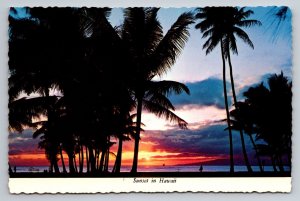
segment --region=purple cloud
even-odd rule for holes
[[[229,153],[229,138],[228,131],[223,131],[227,126],[223,123],[219,123],[199,129],[193,130],[176,130],[174,129],[162,131],[146,131],[145,136],[141,139],[144,140],[153,142],[157,144],[154,148],[159,149],[163,149],[168,152],[172,152],[183,153],[191,155],[215,156],[216,155],[223,156],[227,156]],[[242,158],[241,144],[239,132],[233,131],[233,136],[234,150],[235,158]],[[247,152],[250,158],[253,158],[254,152],[252,145],[248,137],[245,136]]]

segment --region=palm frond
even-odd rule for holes
[[[232,50],[233,54],[238,54],[237,44],[236,43],[236,39],[233,34],[227,34],[227,36],[223,38],[224,49],[223,47],[223,49],[225,58],[228,58],[228,56]]]
[[[238,54],[237,43],[236,44],[236,39],[233,34],[229,34],[231,35],[228,37],[229,42],[229,46],[230,50],[234,53],[232,54]]]
[[[242,16],[238,16],[242,19],[244,19],[249,17],[251,15],[255,13],[251,10],[244,11],[245,9],[245,7],[243,7],[238,10],[238,14]]]
[[[215,34],[209,38],[209,40],[203,45],[203,49],[206,49],[206,55],[207,55],[212,52],[219,43],[220,42],[222,38],[221,37],[217,32],[216,34]]]
[[[195,19],[205,19],[207,16],[207,7],[203,8],[196,8],[195,13],[196,11]]]
[[[163,117],[168,120],[172,122],[176,122],[181,129],[187,129],[187,125],[188,123],[179,117],[174,113],[168,109],[167,109],[160,105],[147,100],[143,100],[143,106],[144,108],[152,113],[153,113],[159,117]]]
[[[163,38],[158,45],[155,51],[149,59],[149,67],[153,75],[158,75],[160,76],[168,71],[172,67],[176,60],[179,55],[183,49],[188,39],[189,34],[188,29],[188,25],[193,24],[194,20],[193,14],[190,12],[188,13],[183,13],[171,27]]]
[[[34,139],[35,139],[42,134],[45,134],[47,131],[47,126],[45,125],[35,131],[32,136]]]
[[[173,110],[175,110],[175,108],[167,97],[162,94],[158,93],[153,93],[155,94],[151,94],[149,98],[147,98],[148,101],[158,104],[164,107],[165,108]]]
[[[56,101],[57,97],[38,97],[34,98],[22,98],[9,103],[8,108],[9,106],[9,124],[11,129],[16,129],[14,130],[22,131],[23,130],[23,126],[36,127],[34,123],[33,125],[32,119],[34,118],[38,118],[42,115],[47,115],[47,105],[52,104]]]
[[[254,49],[254,46],[252,42],[246,32],[245,32],[241,29],[237,27],[234,28],[234,33],[239,37],[253,49]]]
[[[205,38],[209,36],[210,38],[214,33],[215,32],[214,28],[212,28],[208,29],[208,30],[203,32],[202,38]]]
[[[201,32],[203,32],[213,27],[213,24],[208,20],[204,20],[195,25],[196,30],[197,29],[200,29]]]
[[[260,21],[256,20],[241,20],[243,21],[239,21],[235,24],[238,26],[241,27],[248,27],[257,26],[261,26],[262,24]]]
[[[190,92],[188,88],[185,84],[179,82],[167,80],[162,80],[164,81],[154,81],[148,82],[148,94],[159,93],[168,96],[172,94],[172,93],[176,94],[180,94],[183,92],[190,94]]]
[[[145,44],[144,45],[145,51],[144,51],[147,56],[151,55],[155,50],[161,40],[162,40],[163,36],[163,30],[161,25],[157,18],[157,14],[159,10],[159,8],[147,8],[145,12],[146,16],[145,17],[145,25],[144,29],[145,29],[143,33],[144,37]]]

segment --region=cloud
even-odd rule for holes
[[[226,127],[225,123],[221,123],[208,126],[204,128],[193,130],[178,130],[152,131],[146,131],[145,135],[143,136],[142,141],[144,140],[153,142],[158,145],[152,147],[153,151],[158,150],[164,150],[170,153],[182,153],[182,155],[187,155],[192,156],[196,155],[205,156],[227,156],[229,153],[229,136],[228,131],[223,131]],[[238,132],[233,131],[233,135],[234,153],[236,158],[242,158],[241,143],[240,136]],[[245,137],[245,141],[248,153],[250,157],[254,156],[252,145],[250,141],[246,135]]]
[[[24,153],[39,153],[43,152],[42,150],[38,149],[38,145],[39,139],[33,139],[32,137],[33,131],[30,129],[26,129],[21,133],[17,133],[15,132],[9,133],[8,140],[9,138],[9,155],[16,155]]]
[[[275,74],[275,73],[267,73],[263,75],[258,79],[260,80],[255,83],[249,84],[245,86],[240,89],[238,95],[237,95],[239,100],[241,100],[245,98],[243,95],[244,92],[248,91],[250,87],[255,87],[261,84],[261,83],[265,84],[263,85],[268,88],[269,87],[268,83],[268,79]],[[292,81],[292,78],[290,76],[283,72],[283,75],[288,78],[289,81]],[[282,72],[277,72],[279,73],[276,73],[278,75]]]
[[[178,108],[188,105],[193,105],[193,106],[197,105],[198,107],[205,106],[215,106],[218,108],[223,109],[225,108],[224,104],[223,85],[223,81],[220,79],[212,77],[209,78],[201,81],[195,82],[189,82],[185,83],[188,87],[189,88],[191,93],[190,95],[184,94],[178,95],[174,95],[170,96],[170,99],[173,104]],[[229,94],[228,99],[229,105],[231,105],[231,97]],[[227,89],[229,92],[230,86],[230,85],[227,81]]]

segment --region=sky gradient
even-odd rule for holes
[[[182,53],[173,67],[166,75],[154,79],[159,80],[173,80],[185,83],[191,91],[191,95],[183,95],[169,97],[176,108],[176,114],[189,123],[187,130],[181,130],[171,122],[166,121],[144,111],[142,115],[142,121],[145,125],[145,132],[141,134],[139,157],[139,165],[149,166],[154,165],[176,165],[204,163],[208,161],[221,160],[226,166],[229,162],[229,141],[228,132],[223,130],[227,127],[222,120],[226,117],[224,106],[222,79],[222,60],[219,46],[208,56],[202,48],[205,40],[199,30],[194,29],[195,23],[190,28],[190,37]],[[276,29],[277,23],[272,16],[272,7],[251,7],[254,13],[250,18],[262,21],[262,26],[244,29],[248,34],[254,45],[254,50],[238,39],[238,55],[232,55],[232,62],[236,91],[239,100],[243,99],[243,94],[249,87],[266,81],[271,74],[282,72],[291,79],[292,75],[292,60],[291,17],[290,13],[284,22]],[[37,148],[38,139],[32,139],[32,132],[29,128],[21,134],[9,133],[9,160],[11,165],[24,166],[35,166],[47,165],[43,150]],[[188,8],[178,9],[173,8],[165,9],[159,11],[158,16],[165,33],[176,20],[180,14],[194,10],[196,8]],[[122,165],[131,165],[133,156],[133,141],[124,143]],[[238,132],[233,132],[234,153],[237,164],[242,164],[240,138]],[[113,9],[110,20],[113,26],[122,25],[122,9]],[[254,163],[254,152],[249,140],[246,136],[246,147],[250,160]],[[118,147],[114,145],[111,151],[116,153]],[[229,93],[230,98],[229,105],[233,104]],[[229,92],[230,87],[229,82],[227,86]],[[115,160],[112,155],[111,162]],[[278,37],[274,38],[276,32]]]

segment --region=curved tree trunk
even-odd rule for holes
[[[260,156],[259,156],[257,147],[253,138],[251,134],[249,136],[255,151],[256,156],[258,164],[259,164],[260,171],[263,172],[264,172],[263,166],[261,160],[260,161]]]
[[[104,167],[103,169],[105,156],[105,151],[103,148],[101,152],[101,157],[100,161],[99,170],[100,172],[104,172],[103,171]]]
[[[109,164],[109,160],[110,146],[109,147],[110,141],[110,137],[108,134],[107,139],[107,147],[105,159],[105,170],[104,168],[105,172],[108,172]]]
[[[223,42],[221,39],[221,52],[223,68],[223,83],[224,97],[226,112],[227,122],[229,134],[230,148],[230,173],[233,173],[234,171],[233,151],[232,133],[231,129],[230,118],[229,110],[228,105],[227,93],[226,84],[226,70],[224,54],[223,47]]]
[[[49,88],[47,87],[46,86],[44,90],[47,103],[47,121],[49,126],[48,127],[48,136],[51,143],[51,148],[50,146],[51,151],[50,152],[51,154],[50,159],[51,157],[51,162],[54,168],[55,173],[59,173],[60,172],[59,169],[56,156],[58,152],[57,148],[56,147],[57,143],[56,142],[55,136],[53,135],[51,126],[53,117],[53,113],[49,100],[50,95],[49,94]]]
[[[71,173],[75,173],[74,162],[73,164],[74,159],[73,161],[73,155],[72,151],[67,153],[69,160],[69,172]]]
[[[274,156],[272,155],[270,156],[273,168],[274,172],[277,172],[277,169]]]
[[[284,172],[284,168],[283,164],[282,157],[279,153],[277,156],[278,165],[280,172]]]
[[[80,144],[79,146],[78,159],[78,165],[79,169],[78,167],[80,173],[81,158],[81,157]]]
[[[76,159],[76,155],[74,153],[74,159],[73,157],[74,162],[75,172],[78,173],[78,171]]]
[[[81,160],[79,161],[80,165],[79,172],[82,173],[83,171],[84,158],[83,145],[81,144],[80,146]]]
[[[100,148],[97,148],[96,151],[96,169],[99,170],[100,168]]]
[[[120,173],[121,164],[122,156],[122,144],[123,142],[122,135],[119,137],[119,141],[118,150],[115,163],[114,167],[113,172],[118,173]]]
[[[230,50],[228,53],[228,60],[230,72],[231,85],[232,91],[233,96],[234,104],[235,107],[239,114],[239,109],[237,104],[237,100],[235,90],[235,88],[233,76],[232,67],[230,55]],[[248,172],[253,172],[248,158],[245,144],[244,135],[242,129],[240,129],[239,132],[240,132],[240,136],[242,145],[242,150],[245,162]]]
[[[92,172],[94,173],[96,170],[96,163],[95,156],[93,152],[93,149],[90,147],[88,148],[89,152],[89,159],[91,171]]]
[[[56,173],[60,173],[58,165],[56,158],[57,157],[52,157],[52,162],[51,162],[54,168],[54,172]]]
[[[141,120],[142,110],[142,97],[140,98],[138,98],[137,105],[137,131],[135,137],[134,154],[133,163],[131,171],[132,173],[136,173],[137,172],[138,160],[139,143],[140,137]]]
[[[108,149],[105,156],[105,160],[104,171],[107,172],[108,172],[109,160],[109,149]]]
[[[89,162],[88,149],[86,144],[85,148],[86,156],[86,166],[87,170],[85,171],[90,172],[90,166]]]
[[[60,145],[60,149],[59,149],[62,163],[63,171],[63,173],[67,173],[65,166],[63,155],[62,148]]]

